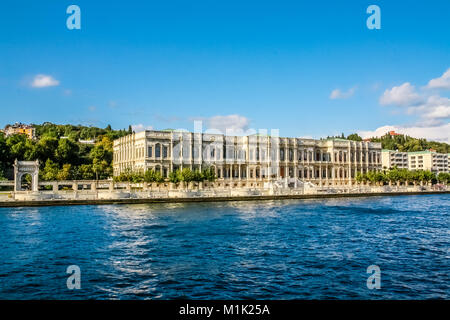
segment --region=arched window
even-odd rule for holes
[[[161,146],[160,144],[156,144],[155,147],[155,156],[156,158],[160,158],[161,156]]]

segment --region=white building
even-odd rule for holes
[[[113,162],[114,175],[118,175],[127,169],[144,171],[148,169],[159,171],[165,178],[172,171],[186,167],[196,170],[210,167],[214,169],[218,179],[241,180],[252,181],[257,180],[262,181],[284,179],[309,181],[318,185],[345,185],[354,183],[357,171],[364,173],[374,170],[381,170],[381,143],[376,143],[365,141],[360,142],[341,139],[316,140],[312,139],[271,137],[267,135],[231,136],[216,134],[182,132],[170,130],[156,131],[151,130],[132,134],[115,140]]]
[[[395,166],[400,169],[409,169],[408,154],[407,152],[402,152],[390,150],[383,149],[381,154],[382,156],[382,168],[385,169],[389,169]]]
[[[435,173],[445,172],[449,172],[449,163],[448,154],[443,154],[433,151],[425,150],[427,151],[413,152],[408,152],[409,166],[409,170],[427,170],[431,171]]]

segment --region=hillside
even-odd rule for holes
[[[7,137],[0,132],[0,180],[3,176],[12,179],[12,168],[14,160],[34,160],[39,159],[41,163],[40,178],[44,180],[59,180],[80,179],[109,178],[112,174],[112,141],[131,132],[131,127],[127,130],[113,130],[109,124],[106,128],[90,127],[79,125],[60,125],[46,122],[42,124],[32,124],[36,129],[36,139],[33,140],[22,134],[14,135]],[[94,143],[81,143],[80,140],[90,140]]]
[[[371,141],[376,142],[381,142],[383,149],[398,150],[404,152],[425,151],[423,150],[433,149],[440,153],[450,153],[450,144],[433,141],[428,141],[425,139],[421,139],[415,138],[405,135],[397,134],[399,135],[391,135],[387,132],[384,136],[380,137],[376,137],[370,138]],[[346,139],[357,141],[362,141],[362,139],[359,135],[355,134],[348,135]]]

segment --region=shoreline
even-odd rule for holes
[[[160,203],[178,203],[201,202],[219,202],[242,201],[257,201],[280,200],[309,199],[347,198],[358,197],[392,196],[415,195],[450,194],[450,191],[425,191],[423,192],[415,191],[413,192],[381,192],[359,193],[314,194],[266,195],[242,196],[216,197],[191,197],[169,198],[136,198],[114,199],[83,199],[77,200],[73,199],[49,200],[19,201],[0,201],[0,208],[17,207],[39,207],[62,206],[91,205],[131,204]]]

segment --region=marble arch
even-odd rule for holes
[[[31,188],[32,186],[31,191],[38,191],[39,175],[39,160],[33,161],[19,161],[16,159],[14,163],[14,191],[22,191],[21,180],[24,175],[30,174],[32,178]]]

